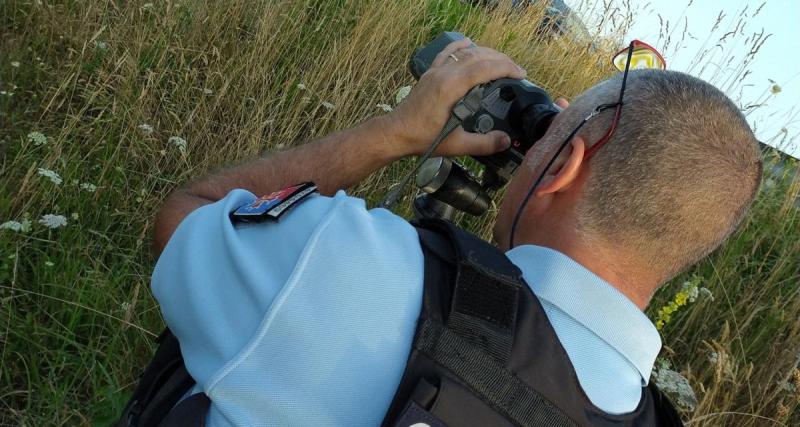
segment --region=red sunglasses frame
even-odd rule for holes
[[[601,148],[607,143],[614,134],[620,118],[623,104],[622,101],[622,95],[620,95],[620,99],[616,108],[614,118],[607,132],[590,148],[584,153],[584,160],[588,160]],[[612,56],[612,65],[614,65],[614,58],[628,50],[628,56],[624,72],[626,78],[628,73],[633,51],[638,47],[643,47],[655,53],[658,58],[666,69],[666,62],[661,54],[655,48],[648,44],[639,40],[633,39],[627,48],[621,49]],[[623,79],[623,86],[620,92],[624,91],[625,81]]]
[[[615,58],[620,54],[628,50],[626,63],[622,79],[619,97],[616,103],[601,104],[575,128],[565,140],[546,166],[539,177],[530,188],[517,211],[512,223],[509,238],[509,247],[513,249],[516,228],[523,212],[535,190],[545,175],[561,152],[583,126],[593,117],[605,110],[610,108],[615,107],[615,112],[614,117],[610,126],[606,133],[584,153],[584,161],[588,161],[594,154],[608,142],[613,135],[617,127],[621,114],[629,69],[634,49],[638,46],[642,46],[656,53],[656,54],[666,68],[666,62],[658,51],[650,45],[639,40],[634,39],[630,43],[628,47],[617,52],[611,59]]]

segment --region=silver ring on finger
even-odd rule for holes
[[[459,60],[457,56],[453,53],[452,53],[448,55],[450,56],[449,57],[453,59],[456,62],[460,61]]]

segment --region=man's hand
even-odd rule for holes
[[[387,116],[391,125],[389,139],[397,139],[398,143],[407,144],[410,153],[417,154],[424,152],[440,132],[447,121],[456,102],[462,98],[474,86],[501,78],[525,79],[526,72],[512,61],[507,55],[485,47],[472,47],[469,38],[451,43],[437,55],[430,68],[422,77],[405,100],[391,113]],[[486,134],[468,133],[458,126],[442,143],[434,154],[444,156],[475,155],[488,155],[508,148],[510,143],[508,135],[501,131],[493,131]],[[451,58],[452,53],[458,60]]]
[[[409,95],[392,113],[374,118],[354,128],[343,130],[290,150],[265,156],[217,172],[190,183],[170,195],[157,216],[154,233],[154,247],[156,254],[160,253],[175,229],[185,216],[199,207],[221,199],[232,190],[238,188],[246,189],[257,195],[263,195],[304,181],[314,181],[323,194],[332,194],[339,190],[356,184],[372,172],[404,156],[423,153],[434,140],[446,122],[455,103],[476,85],[505,77],[524,78],[526,73],[505,55],[488,48],[470,47],[468,39],[451,44],[440,54]],[[447,156],[470,155],[488,155],[508,148],[509,138],[502,132],[491,132],[485,135],[469,133],[458,127],[439,147],[436,154]],[[458,61],[453,59],[450,54],[456,55]]]

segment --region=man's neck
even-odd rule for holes
[[[620,268],[612,262],[610,257],[608,258],[591,254],[578,250],[565,250],[553,248],[560,251],[574,260],[586,268],[611,285],[624,295],[643,311],[645,310],[653,294],[652,290],[653,288],[646,284],[647,280],[641,278],[641,274],[629,273],[630,269]]]
[[[648,277],[647,272],[634,268],[635,263],[623,261],[630,258],[617,251],[604,250],[598,244],[589,249],[584,241],[578,241],[578,237],[572,238],[565,238],[561,233],[558,238],[530,239],[521,239],[518,245],[529,244],[547,247],[558,251],[569,257],[611,285],[644,311],[653,295],[657,282]]]

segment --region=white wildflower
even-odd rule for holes
[[[410,93],[412,88],[411,86],[403,86],[397,91],[395,99],[396,100],[396,104],[400,104]]]
[[[54,229],[68,225],[67,224],[67,219],[62,215],[46,214],[41,217],[38,222],[43,225],[49,228]]]
[[[296,85],[297,89],[302,90],[306,90],[307,88],[303,83],[299,83]]]
[[[0,225],[0,230],[9,230],[17,232],[20,232],[22,229],[22,225],[20,222],[14,221],[8,221],[1,224]]]
[[[386,104],[380,103],[375,105],[377,106],[376,107],[381,109],[381,110],[385,112],[389,112],[393,111],[393,109],[390,105]]]
[[[145,10],[152,10],[154,8],[154,4],[150,2],[146,3],[141,7]]]
[[[20,62],[16,61],[12,61],[10,64],[11,66],[15,68],[19,68],[20,66]]]
[[[95,48],[96,48],[103,51],[108,50],[109,46],[107,42],[95,40],[94,43]]]
[[[97,186],[91,183],[81,183],[80,185],[80,189],[91,193],[95,192],[97,190]]]
[[[797,392],[797,388],[795,385],[788,381],[784,380],[785,381],[778,381],[777,384],[780,388],[787,392],[792,393],[793,393]]]
[[[120,304],[120,310],[124,311],[128,311],[132,305],[127,301]]]
[[[331,110],[335,108],[335,105],[329,102],[326,101],[321,103],[322,106],[329,110]]]
[[[43,133],[36,131],[32,131],[27,136],[27,138],[30,142],[34,143],[35,146],[39,146],[44,145],[47,143],[47,138]]]
[[[0,224],[0,230],[8,230],[16,232],[26,233],[26,232],[30,231],[31,227],[31,222],[27,219],[23,219],[21,222],[17,221],[8,221],[4,223]]]
[[[137,126],[137,127],[140,131],[146,135],[147,135],[151,134],[154,130],[153,126],[152,126],[148,124],[144,123]]]
[[[203,92],[204,94],[209,95],[213,94],[213,91],[211,89],[205,88],[204,87]]]
[[[695,282],[691,281],[686,281],[682,286],[682,292],[686,293],[688,301],[692,303],[695,302],[699,294],[698,286]]]
[[[71,216],[72,220],[78,221],[77,220],[79,219],[79,215],[76,211],[75,213],[72,213]]]
[[[47,261],[43,264],[45,264],[45,266],[49,267],[53,267],[55,264],[54,263],[50,261]]]
[[[60,185],[63,181],[61,177],[54,171],[48,169],[42,168],[38,168],[38,174],[45,177],[49,178],[55,185]]]
[[[712,301],[716,300],[715,299],[712,292],[709,289],[705,287],[700,287],[699,290],[699,294],[706,298],[710,299]]]
[[[168,139],[168,142],[178,148],[181,153],[186,153],[187,149],[187,141],[183,138],[177,136],[173,136]]]

